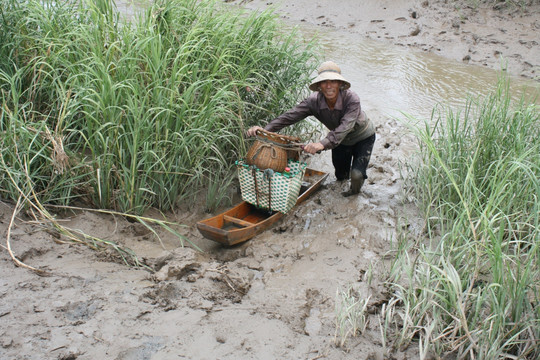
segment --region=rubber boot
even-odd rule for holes
[[[364,181],[364,177],[360,170],[353,169],[351,175],[351,189],[341,194],[345,197],[358,194],[363,185]]]

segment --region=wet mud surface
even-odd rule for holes
[[[503,69],[512,75],[538,80],[540,69],[540,3],[521,8],[517,2],[505,1],[482,4],[474,1],[422,0],[341,1],[323,0],[316,1],[302,0],[292,2],[259,0],[235,0],[231,2],[256,11],[268,8],[276,8],[283,19],[296,23],[314,25],[320,29],[320,34],[324,38],[324,29],[330,28],[416,51],[431,53],[463,63],[489,68],[498,71]]]
[[[59,243],[60,238],[21,213],[10,230],[10,246],[17,258],[27,264],[47,272],[44,276],[15,265],[6,249],[6,240],[14,205],[0,201],[0,231],[2,235],[0,258],[0,359],[395,359],[418,358],[415,348],[387,351],[380,334],[378,317],[381,307],[390,297],[386,282],[390,262],[395,254],[398,232],[404,228],[418,236],[422,235],[423,224],[416,209],[403,194],[400,161],[411,156],[415,148],[414,138],[396,121],[374,111],[370,115],[377,126],[377,137],[366,181],[360,195],[344,198],[340,193],[348,188],[348,183],[339,183],[332,174],[320,190],[271,228],[248,242],[232,247],[226,247],[202,237],[196,228],[196,222],[210,216],[202,208],[180,207],[170,218],[184,225],[177,230],[204,251],[197,251],[187,243],[182,248],[179,240],[158,230],[165,249],[147,228],[119,217],[86,211],[62,215],[63,225],[130,247],[154,272],[126,267],[115,251],[98,252],[77,244]],[[343,346],[337,346],[335,306],[337,290],[352,286],[361,297],[369,299],[367,325],[363,334],[347,340]],[[337,7],[327,8],[327,1],[318,1],[315,13],[310,10],[289,9],[284,16],[327,26],[345,24],[344,32],[362,27],[353,20],[343,21],[344,13]],[[378,1],[365,2],[372,16],[365,19],[374,36],[385,36],[384,23],[413,24],[410,13],[382,17]],[[310,159],[310,167],[332,173],[330,154],[326,152]],[[447,46],[457,53],[461,43],[452,42]],[[242,5],[264,7],[259,1],[251,1]],[[506,26],[515,20],[504,18],[499,20]],[[417,18],[427,20],[419,7]],[[438,40],[429,42],[427,46],[436,47]],[[460,32],[468,25],[459,23]],[[414,41],[406,37],[401,42]]]
[[[251,359],[300,358],[357,359],[359,350],[377,359],[384,353],[379,338],[378,309],[389,296],[385,281],[397,228],[406,224],[399,214],[415,214],[412,205],[403,202],[400,194],[399,157],[409,151],[405,143],[413,141],[400,133],[396,121],[390,120],[380,127],[367,182],[359,196],[346,198],[340,195],[348,186],[331,175],[321,189],[268,230],[249,241],[232,247],[226,247],[202,237],[196,229],[196,221],[209,216],[200,209],[178,209],[177,222],[188,225],[178,230],[205,251],[179,246],[178,240],[160,232],[166,251],[145,227],[121,218],[84,211],[64,218],[65,225],[132,248],[155,273],[126,267],[114,251],[97,252],[80,245],[59,244],[56,237],[32,224],[22,214],[11,231],[11,248],[20,260],[29,265],[47,271],[47,276],[40,276],[27,269],[16,267],[6,251],[0,252],[0,315],[2,319],[0,357],[19,359],[161,359],[182,358],[191,359],[240,358]],[[364,296],[370,296],[370,320],[363,336],[350,339],[343,347],[335,346],[335,292],[352,284]],[[311,158],[310,167],[332,172],[328,153]],[[1,203],[1,220],[4,235],[13,209],[9,204]],[[406,226],[422,226],[407,218]]]

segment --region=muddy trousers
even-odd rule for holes
[[[355,169],[360,170],[364,177],[364,179],[367,179],[367,169],[376,137],[374,133],[373,135],[353,145],[339,145],[332,150],[332,162],[335,169],[335,175],[338,181],[346,180],[350,178],[351,169]]]

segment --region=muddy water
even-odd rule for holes
[[[360,95],[363,107],[368,110],[375,109],[379,112],[392,116],[401,117],[401,112],[409,114],[416,118],[429,118],[433,109],[437,104],[448,105],[455,109],[463,107],[467,96],[477,97],[482,96],[495,88],[500,73],[491,69],[455,62],[430,53],[425,53],[361,38],[356,35],[325,29],[324,36],[319,40],[322,44],[323,58],[333,60],[341,65],[343,74],[351,83],[354,90]],[[510,89],[516,102],[523,94],[528,99],[540,93],[540,84],[534,81],[513,77],[510,81]],[[303,33],[307,38],[320,30],[303,26]]]
[[[449,60],[436,55],[387,44],[326,28],[323,35],[320,29],[302,23],[300,29],[304,37],[310,38],[318,35],[322,48],[322,58],[331,59],[339,64],[345,77],[351,82],[353,88],[360,96],[364,110],[375,111],[388,116],[402,118],[404,112],[418,119],[429,118],[435,105],[448,105],[454,109],[462,108],[468,96],[476,97],[484,95],[495,88],[499,72],[490,69]],[[540,83],[533,81],[514,77],[510,79],[511,92],[516,102],[523,95],[528,99],[540,95]],[[120,12],[129,17],[133,17],[135,13],[148,5],[149,0],[117,0],[116,3]],[[294,24],[285,24],[286,29]]]

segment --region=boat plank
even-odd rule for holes
[[[255,223],[238,218],[227,215],[224,215],[223,218],[225,222],[230,222],[244,227],[251,226]]]

